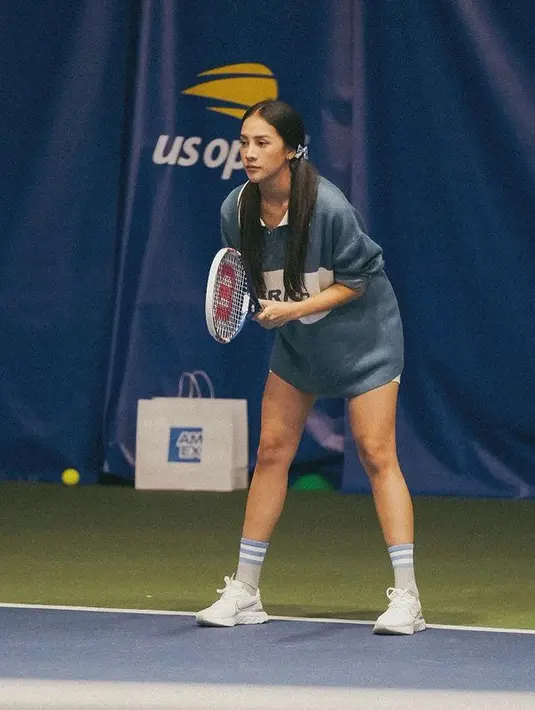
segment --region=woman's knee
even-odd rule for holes
[[[384,473],[388,472],[391,468],[398,466],[397,457],[394,443],[389,440],[370,438],[366,437],[360,439],[357,443],[357,447],[359,458],[367,474],[370,478],[379,476]]]
[[[261,437],[257,453],[257,467],[289,466],[295,454],[297,446],[294,442],[289,441],[287,436],[276,433],[270,433]]]

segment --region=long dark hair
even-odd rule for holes
[[[286,247],[284,273],[284,286],[289,299],[298,300],[306,294],[304,279],[305,258],[309,239],[309,227],[317,195],[318,176],[314,167],[304,158],[295,158],[290,161],[291,179],[291,189],[289,201],[288,218],[290,235]],[[240,201],[240,249],[248,269],[252,285],[260,297],[266,297],[266,289],[262,269],[264,246],[260,221],[261,196],[258,184],[248,182],[242,193]],[[286,103],[276,100],[265,100],[250,107],[243,117],[241,126],[249,116],[259,115],[277,131],[288,149],[294,150],[305,145],[305,133],[303,121],[297,112]]]

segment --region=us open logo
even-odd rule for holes
[[[263,99],[278,99],[278,83],[272,71],[266,65],[255,63],[241,63],[210,69],[199,74],[202,81],[183,90],[181,94],[211,99],[205,110],[226,115],[240,120],[248,108]],[[221,136],[207,140],[200,136],[172,136],[165,134],[159,136],[153,152],[152,161],[157,165],[172,165],[188,168],[201,161],[208,169],[221,169],[221,179],[228,180],[234,171],[244,169],[240,157],[240,140],[229,141]]]
[[[200,463],[202,456],[203,434],[203,429],[199,427],[182,427],[178,428],[170,428],[168,462]]]

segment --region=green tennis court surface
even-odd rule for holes
[[[1,602],[194,611],[213,601],[224,576],[235,569],[246,492],[226,494],[169,492],[138,492],[129,487],[103,486],[67,488],[52,484],[2,483],[0,491],[3,548],[0,593]],[[414,499],[417,527],[416,563],[419,586],[428,623],[535,629],[535,609],[532,604],[535,573],[533,562],[535,501],[474,500],[418,497]],[[377,523],[371,497],[324,492],[290,491],[285,511],[267,555],[262,582],[263,603],[270,614],[372,620],[386,605],[385,589],[393,583],[389,560]]]

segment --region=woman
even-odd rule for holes
[[[279,101],[264,101],[251,107],[243,117],[240,138],[242,159],[249,182],[231,192],[221,207],[222,242],[241,251],[264,309],[255,318],[263,328],[278,328],[262,403],[261,430],[256,466],[249,491],[236,574],[227,578],[219,600],[197,614],[197,623],[216,627],[267,622],[258,587],[261,569],[272,532],[280,516],[286,496],[288,470],[296,452],[309,411],[318,396],[347,397],[350,423],[361,461],[370,480],[376,509],[394,569],[394,587],[387,590],[390,605],[374,626],[374,633],[409,634],[425,629],[413,567],[413,513],[411,499],[398,462],[395,441],[395,412],[400,376],[403,366],[403,336],[397,301],[383,269],[382,249],[363,232],[356,212],[336,187],[319,176],[307,160],[303,120],[290,106]]]

